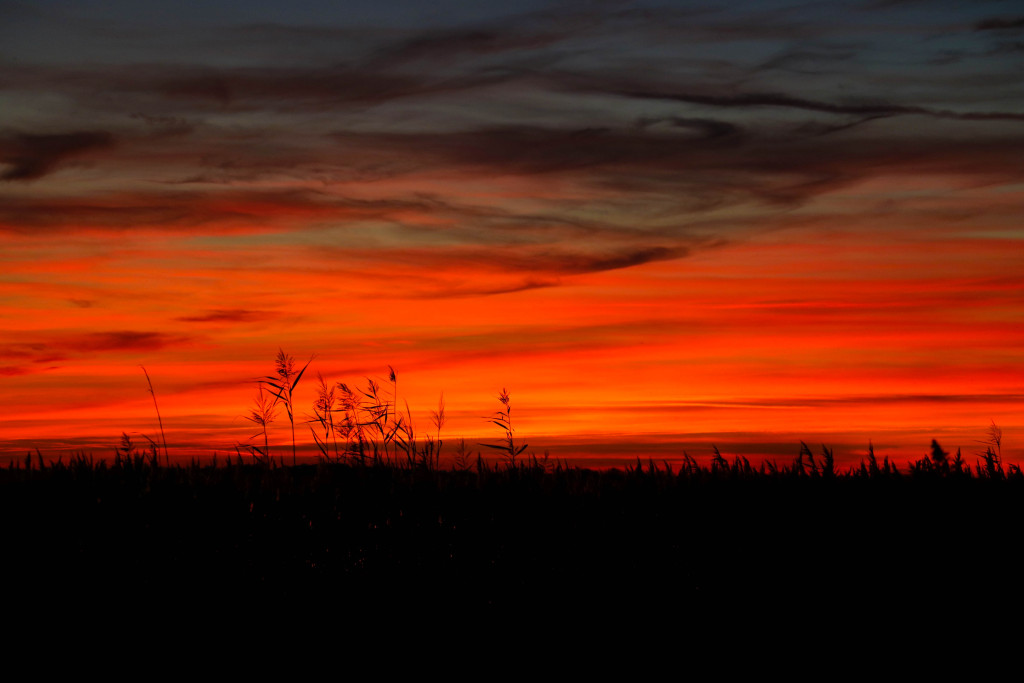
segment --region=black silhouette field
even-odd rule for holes
[[[504,462],[477,460],[449,470],[422,463],[331,461],[295,466],[234,458],[213,464],[163,466],[157,449],[119,453],[110,463],[83,457],[51,464],[31,457],[0,471],[0,511],[6,524],[4,584],[12,588],[15,612],[75,621],[96,612],[153,616],[175,612],[231,614],[326,611],[349,624],[386,615],[463,614],[487,619],[526,614],[551,618],[646,618],[669,613],[680,624],[726,623],[736,619],[762,621],[785,614],[832,621],[839,615],[881,613],[922,619],[937,609],[989,610],[1020,595],[1011,588],[1024,502],[1024,476],[1017,466],[1004,467],[993,459],[972,467],[952,459],[926,458],[903,470],[873,459],[847,471],[837,471],[827,457],[802,450],[799,459],[781,466],[717,458],[707,467],[691,461],[678,470],[649,461],[600,472],[527,458]]]

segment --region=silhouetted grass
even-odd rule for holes
[[[284,402],[293,428],[295,414],[291,391],[302,377],[286,364],[269,394],[260,392],[250,419],[261,427],[262,445],[213,463],[161,464],[156,442],[141,450],[125,434],[111,461],[83,454],[47,462],[38,451],[0,470],[0,513],[5,523],[3,581],[23,603],[65,614],[145,604],[147,609],[260,610],[265,617],[283,606],[304,606],[351,624],[371,615],[426,613],[550,615],[672,615],[698,625],[703,618],[800,613],[860,614],[974,603],[982,596],[1006,595],[1024,511],[1024,477],[1019,466],[1001,462],[1001,434],[995,424],[973,464],[933,442],[929,455],[901,469],[870,447],[858,466],[841,469],[827,445],[816,452],[801,442],[791,462],[728,458],[717,449],[706,465],[684,453],[681,465],[646,460],[601,472],[531,455],[514,439],[507,391],[499,397],[503,409],[491,416],[501,434],[500,461],[491,462],[459,443],[445,468],[439,455],[445,408],[442,399],[433,415],[434,434],[418,439],[409,409],[397,411],[397,379],[391,369],[389,393],[369,378],[364,389],[321,381],[311,421],[322,458],[315,464],[285,466],[266,436],[277,401]]]
[[[41,595],[71,586],[61,600],[130,600],[239,602],[256,599],[274,604],[322,604],[351,615],[387,610],[452,609],[490,612],[558,609],[615,611],[761,609],[784,603],[809,608],[823,600],[855,605],[942,595],[944,600],[966,598],[962,585],[990,572],[997,577],[1015,555],[1017,529],[1024,518],[1024,477],[1018,467],[985,462],[974,468],[925,459],[902,471],[871,453],[861,466],[836,472],[825,449],[817,457],[804,445],[792,464],[753,463],[719,454],[708,466],[689,458],[679,467],[639,461],[622,469],[597,471],[529,457],[492,464],[478,458],[469,468],[441,469],[420,462],[368,460],[364,464],[332,461],[287,467],[270,458],[256,462],[236,456],[214,464],[162,465],[155,444],[144,452],[126,439],[111,462],[80,455],[68,461],[45,462],[37,453],[0,471],[0,511],[6,523],[4,584]]]

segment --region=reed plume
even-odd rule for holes
[[[296,373],[294,358],[280,349],[275,360],[276,376],[265,376],[260,381],[271,388],[271,392],[275,397],[275,405],[278,401],[283,403],[291,428],[293,459],[293,466],[297,461],[297,457],[294,424],[294,407],[293,392],[311,362],[313,357]]]

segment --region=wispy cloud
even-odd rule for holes
[[[86,352],[105,351],[144,351],[157,350],[184,341],[183,337],[173,336],[158,332],[138,331],[113,331],[86,334],[66,340],[61,344],[66,349]]]
[[[81,67],[63,68],[32,66],[12,66],[5,76],[0,76],[0,85],[24,92],[46,89],[60,81],[62,92],[87,106],[101,110],[109,107],[109,92],[117,92],[125,98],[124,104],[142,113],[155,110],[174,112],[155,115],[165,118],[162,126],[167,130],[170,119],[180,121],[171,129],[188,130],[180,112],[239,113],[261,110],[285,112],[316,111],[380,104],[413,97],[434,96],[480,88],[509,80],[510,74],[490,70],[456,76],[424,73],[411,74],[387,70],[372,71],[348,65],[215,67],[156,64],[140,64],[115,67]],[[151,124],[160,120],[150,118]]]
[[[497,284],[489,286],[478,283],[459,283],[437,282],[419,286],[402,292],[402,297],[414,299],[438,299],[487,297],[527,291],[557,286],[558,280],[540,280],[533,278],[505,284]],[[363,298],[372,299],[395,295],[383,293],[377,296],[364,294]]]
[[[178,317],[175,319],[182,322],[205,323],[255,322],[266,320],[277,316],[275,313],[265,311],[241,309],[212,309],[200,315]]]
[[[112,229],[159,228],[186,229],[211,228],[231,232],[239,229],[258,232],[284,225],[294,225],[296,221],[389,219],[407,213],[430,213],[439,209],[435,202],[418,198],[366,200],[307,190],[267,190],[260,188],[224,189],[225,183],[203,183],[191,189],[182,190],[172,186],[153,191],[93,193],[86,197],[71,196],[39,198],[0,195],[0,229],[15,231],[38,229],[79,229],[85,225]]]
[[[1013,17],[1007,18],[992,18],[980,21],[974,25],[977,31],[988,31],[992,30],[999,31],[1011,30],[1024,28],[1024,17]]]
[[[647,87],[639,86],[633,81],[620,83],[614,76],[610,78],[593,75],[571,74],[566,73],[555,76],[555,81],[572,91],[606,94],[641,100],[656,100],[685,103],[727,109],[771,107],[785,108],[840,115],[880,117],[916,115],[942,119],[973,121],[1024,121],[1024,113],[1012,111],[956,111],[949,109],[901,104],[890,102],[833,102],[803,97],[782,92],[770,92],[762,91],[734,93],[716,92],[712,89],[704,92],[679,88],[659,88],[650,83]]]
[[[420,63],[424,60],[435,62],[447,62],[457,59],[496,55],[550,47],[579,32],[568,27],[541,26],[536,22],[528,26],[521,21],[502,26],[494,25],[455,29],[442,29],[422,33],[400,42],[379,48],[371,56],[369,63],[378,67],[389,67]]]
[[[66,362],[74,358],[93,356],[99,354],[152,352],[191,343],[192,337],[151,331],[118,330],[112,331],[48,335],[38,340],[9,343],[0,346],[0,356],[23,361],[20,365],[7,367],[7,374],[24,374],[37,371],[43,365]]]
[[[103,131],[77,131],[77,132],[54,134],[33,134],[11,133],[0,136],[0,162],[10,167],[0,174],[0,180],[15,181],[26,181],[38,179],[50,173],[63,162],[70,158],[84,155],[89,151],[111,147],[114,143],[114,137],[111,133]]]

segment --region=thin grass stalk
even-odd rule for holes
[[[333,411],[335,401],[334,388],[329,388],[322,375],[318,373],[319,388],[317,398],[313,404],[314,417],[306,421],[310,426],[311,433],[317,446],[320,450],[322,457],[326,460],[330,461],[330,446],[334,430]],[[318,435],[312,423],[319,423],[323,431],[323,438]],[[337,437],[333,438],[335,454],[337,460]]]
[[[169,459],[166,439],[161,417],[152,383],[145,367],[140,365],[146,377],[149,390],[152,396],[159,424],[165,458],[165,463],[169,465]]]
[[[260,382],[257,395],[254,399],[255,406],[245,418],[261,427],[261,431],[254,435],[250,439],[262,433],[264,444],[262,451],[256,446],[246,445],[255,461],[257,452],[264,461],[270,457],[267,426],[276,419],[275,411],[276,401],[270,402],[266,396],[264,386]]]
[[[432,421],[436,428],[436,451],[434,454],[434,468],[438,469],[441,449],[443,443],[440,437],[440,432],[446,421],[444,398],[443,392],[440,393],[438,405],[438,409],[431,414]]]
[[[389,376],[389,380],[392,384],[393,388],[392,405],[392,410],[394,421],[394,432],[396,436],[400,420],[397,408],[398,408],[397,383],[397,376],[392,366],[388,364]],[[397,445],[396,443],[395,456],[397,460]]]

